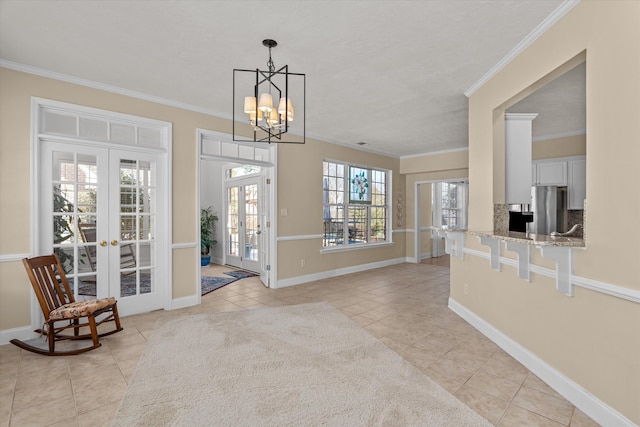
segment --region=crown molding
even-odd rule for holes
[[[562,138],[567,137],[582,135],[586,135],[586,129],[578,129],[580,130],[570,131],[554,134],[544,135],[532,138],[532,142],[537,142],[550,140]]]
[[[218,111],[147,94],[141,92],[130,90],[85,79],[10,61],[4,59],[0,59],[0,67],[22,72],[69,83],[130,97],[159,104],[230,120],[233,120],[232,115]],[[365,147],[358,146],[338,141],[324,139],[307,132],[307,137],[320,141],[388,157],[400,159],[400,156],[385,152]]]
[[[456,152],[467,151],[469,150],[469,147],[464,147],[460,148],[452,149],[430,152],[403,156],[400,157],[401,160],[420,157],[430,156],[444,154],[452,153]]]
[[[233,115],[209,109],[156,96],[151,95],[136,91],[105,84],[90,80],[31,66],[10,61],[4,59],[0,59],[0,67],[61,81],[91,88],[134,98],[159,104],[165,105],[199,113],[218,117],[231,120]]]
[[[519,43],[504,57],[495,65],[481,78],[468,89],[464,93],[468,98],[505,67],[534,42],[560,19],[578,4],[581,0],[566,0],[544,20],[528,35]]]

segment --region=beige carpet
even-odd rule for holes
[[[113,421],[114,426],[469,426],[486,426],[490,424],[327,302],[301,305],[188,316],[158,322]]]

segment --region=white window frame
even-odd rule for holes
[[[349,207],[365,207],[367,210],[367,240],[370,236],[371,218],[371,209],[379,205],[357,203],[350,203],[350,167],[364,169],[369,171],[369,178],[374,172],[381,172],[385,174],[385,206],[386,210],[385,225],[385,241],[351,243],[343,244],[349,241],[349,227],[343,227],[343,233],[342,244],[331,246],[323,246],[320,252],[325,253],[364,249],[383,246],[392,245],[392,202],[391,198],[392,190],[392,171],[387,169],[346,162],[338,160],[325,158],[323,161],[323,166],[325,162],[338,164],[344,167],[343,199],[342,208],[344,215],[343,221],[348,223]],[[325,206],[324,197],[324,187],[323,190],[323,211]],[[323,230],[322,238],[324,243],[325,234]],[[324,182],[324,171],[322,177]]]

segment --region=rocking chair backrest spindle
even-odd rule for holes
[[[75,302],[74,294],[64,273],[59,257],[55,254],[23,260],[26,270],[39,303],[45,317],[48,318],[50,312],[66,304]]]

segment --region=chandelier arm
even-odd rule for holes
[[[306,120],[305,112],[306,102],[306,75],[302,73],[293,73],[288,71],[288,64],[276,70],[272,57],[271,49],[277,46],[277,41],[270,39],[266,39],[261,43],[269,49],[267,66],[269,71],[257,69],[252,70],[234,69],[233,94],[234,99],[233,104],[234,111],[233,116],[233,141],[252,142],[305,144],[306,136],[305,124]],[[253,140],[248,140],[236,135],[235,122],[236,72],[249,72],[255,75],[255,84],[253,88],[253,97],[244,97],[244,112],[249,114],[250,123],[253,129]],[[297,76],[302,78],[302,141],[283,139],[283,135],[288,133],[290,126],[288,122],[293,120],[294,114],[289,94],[289,76]],[[275,108],[272,103],[272,90],[277,91],[278,104]],[[268,92],[260,94],[260,87],[264,84],[268,85]],[[272,80],[278,76],[284,76],[284,88],[279,80]],[[258,136],[259,132],[264,132],[263,136]]]

